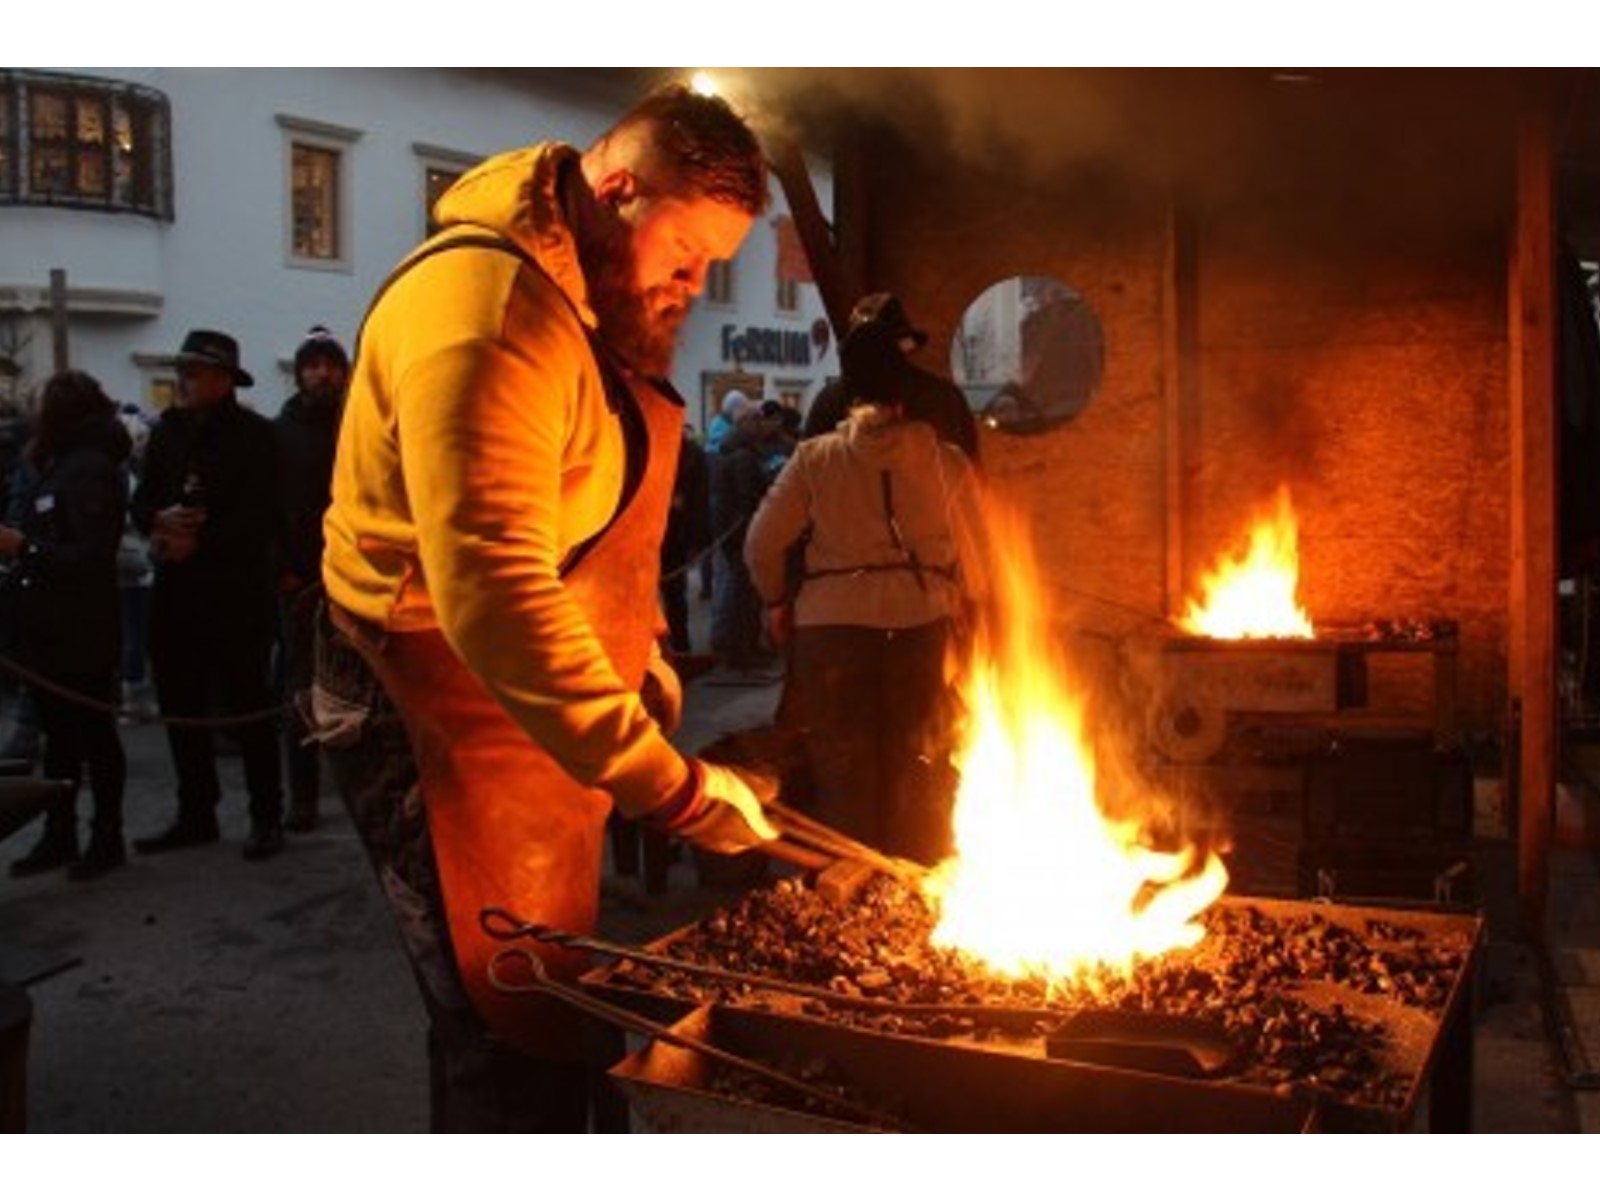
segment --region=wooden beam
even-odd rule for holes
[[[819,203],[802,153],[794,143],[779,135],[769,133],[764,144],[769,164],[784,190],[801,244],[805,252],[825,310],[836,334],[841,336],[846,327],[848,313],[857,296],[848,293],[830,227]]]
[[[57,373],[67,370],[70,366],[68,301],[67,290],[67,275],[65,269],[50,269],[50,323],[52,338],[53,371]]]
[[[1169,204],[1162,306],[1164,435],[1165,549],[1165,612],[1169,617],[1180,614],[1188,583],[1187,520],[1196,499],[1194,483],[1194,453],[1198,437],[1197,323],[1198,293],[1194,222],[1177,198]]]
[[[1556,668],[1557,626],[1557,453],[1556,436],[1557,318],[1554,151],[1550,116],[1543,110],[1526,114],[1519,128],[1516,165],[1516,225],[1510,275],[1509,354],[1511,461],[1511,642],[1508,666],[1512,697],[1520,706],[1518,769],[1518,894],[1525,933],[1543,937],[1548,897],[1558,746]]]
[[[841,289],[852,303],[868,291],[867,280],[873,276],[870,267],[870,250],[872,215],[861,132],[851,129],[842,129],[837,136],[833,151],[833,220],[835,244]]]

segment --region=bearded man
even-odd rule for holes
[[[767,200],[766,166],[752,133],[724,102],[674,86],[647,97],[585,151],[550,142],[494,157],[467,174],[438,203],[441,231],[392,274],[369,311],[351,376],[325,527],[324,580],[328,598],[314,699],[337,779],[395,914],[429,1013],[432,1119],[435,1130],[582,1131],[589,1123],[582,1020],[556,1001],[502,992],[489,979],[497,943],[479,923],[487,907],[580,933],[595,927],[606,819],[611,807],[714,852],[739,852],[775,835],[748,785],[734,773],[684,757],[668,741],[681,692],[658,652],[657,567],[683,421],[682,402],[667,383],[678,331],[714,260],[731,258]],[[569,981],[585,966],[579,954],[541,947],[545,971]]]
[[[319,815],[320,768],[318,748],[309,741],[310,730],[294,698],[309,690],[312,680],[315,615],[321,596],[322,523],[328,504],[339,423],[349,371],[348,352],[325,326],[313,326],[296,350],[293,361],[297,391],[286,400],[275,421],[283,520],[279,612],[278,672],[285,696],[290,700],[283,724],[285,765],[290,807],[283,827],[292,832],[309,832],[317,826]]]

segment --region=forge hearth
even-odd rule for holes
[[[1199,946],[1143,962],[1126,978],[1107,971],[1064,985],[999,977],[965,954],[929,945],[933,917],[921,898],[881,878],[843,904],[823,898],[805,880],[793,877],[765,889],[650,947],[660,954],[832,990],[842,998],[838,1005],[757,989],[710,983],[658,967],[621,962],[586,975],[585,987],[661,1018],[682,1017],[699,1005],[752,1009],[818,1047],[852,1059],[883,1043],[894,1047],[870,1051],[973,1088],[988,1072],[1026,1072],[1044,1092],[1122,1095],[1159,1106],[1165,1128],[1193,1128],[1222,1115],[1223,1127],[1244,1129],[1295,1119],[1277,1104],[1311,1102],[1326,1128],[1401,1129],[1415,1124],[1418,1101],[1432,1083],[1430,1128],[1463,1127],[1470,1116],[1470,979],[1482,932],[1478,917],[1227,897],[1204,915],[1208,935]],[[1088,1010],[1202,1019],[1225,1031],[1237,1053],[1224,1072],[1201,1080],[1093,1063],[1049,1061],[1047,1044],[1059,1018]],[[1058,1113],[1055,1128],[1102,1128],[1095,1117]],[[995,1128],[981,1110],[972,1111],[970,1128]],[[959,1119],[944,1111],[941,1128]]]
[[[1458,644],[1451,623],[1416,624],[1385,621],[1352,633],[1307,639],[1226,640],[1174,635],[1137,649],[1149,673],[1152,695],[1146,725],[1151,750],[1164,762],[1181,765],[1209,763],[1223,757],[1240,729],[1310,730],[1331,733],[1424,730],[1441,743],[1452,739],[1456,729]],[[1430,676],[1424,698],[1406,707],[1374,705],[1369,680],[1374,671],[1392,666],[1415,667],[1425,660]]]

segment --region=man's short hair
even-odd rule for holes
[[[643,136],[649,158],[648,171],[656,184],[676,195],[705,197],[737,208],[753,216],[762,213],[768,202],[768,171],[765,157],[754,134],[723,97],[702,95],[679,82],[656,89],[632,107],[605,136],[609,139],[638,130]]]

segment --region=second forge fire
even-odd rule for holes
[[[986,602],[958,685],[967,716],[956,763],[961,779],[954,814],[955,853],[932,873],[925,889],[939,916],[933,943],[967,951],[1000,973],[1067,979],[1093,968],[1130,969],[1137,958],[1196,943],[1204,934],[1197,918],[1225,889],[1228,876],[1218,856],[1189,845],[1157,850],[1143,814],[1154,813],[1158,805],[1118,796],[1113,806],[1100,791],[1109,773],[1099,773],[1084,700],[1069,686],[1066,666],[1052,650],[1052,635],[1027,535],[1016,521],[995,510],[988,523]],[[1142,814],[1112,819],[1110,811]]]
[[[1201,578],[1201,600],[1191,600],[1179,624],[1189,633],[1217,639],[1278,638],[1314,638],[1313,624],[1298,600],[1299,566],[1298,525],[1287,483],[1279,486],[1271,511],[1257,517],[1242,548],[1220,557],[1216,566]]]

